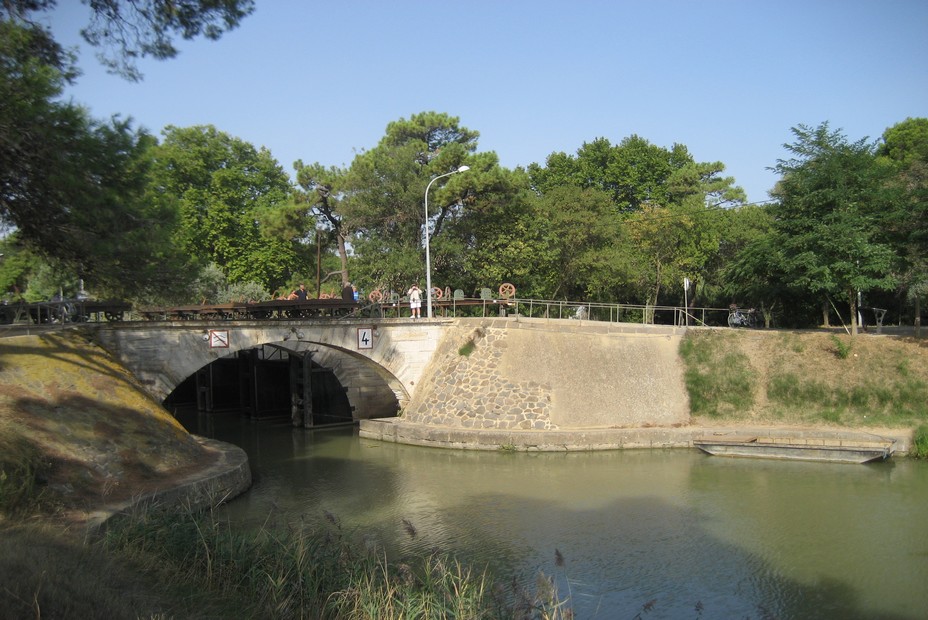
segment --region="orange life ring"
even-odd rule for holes
[[[383,298],[382,292],[378,289],[374,289],[369,293],[368,297],[371,302],[375,303],[379,303]]]
[[[500,285],[499,290],[500,296],[504,299],[508,299],[514,297],[516,289],[514,285],[510,283],[504,283]]]

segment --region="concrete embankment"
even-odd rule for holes
[[[202,437],[195,437],[208,456],[209,464],[195,468],[185,475],[181,474],[171,476],[163,481],[153,490],[142,495],[118,502],[109,502],[84,512],[79,517],[91,527],[98,527],[112,516],[138,509],[182,507],[186,509],[195,509],[213,506],[239,495],[252,485],[252,474],[246,453],[240,447]]]
[[[503,319],[460,319],[446,331],[417,391],[401,417],[407,422],[450,428],[494,430],[540,430],[551,431],[616,426],[650,426],[671,427],[689,422],[689,407],[678,350],[683,331],[670,327],[562,320],[552,321],[522,318]]]
[[[360,433],[362,437],[420,445],[470,449],[494,449],[504,446],[522,450],[572,450],[675,446],[686,442],[689,407],[678,350],[683,331],[672,327],[565,320],[554,321],[521,317],[505,319],[462,319],[446,332],[410,404],[398,419],[361,420]]]
[[[913,432],[908,429],[885,429],[869,431],[843,430],[803,427],[763,426],[692,425],[664,428],[593,428],[558,431],[503,431],[451,428],[408,422],[401,418],[361,421],[361,436],[366,438],[418,446],[472,450],[509,450],[533,452],[554,452],[632,449],[692,448],[694,439],[756,436],[791,438],[806,440],[838,440],[852,443],[886,439],[894,441],[895,454],[905,454],[911,448]]]
[[[97,524],[110,515],[139,504],[200,506],[208,502],[238,495],[251,485],[251,473],[245,453],[238,447],[193,436],[143,390],[133,377],[100,348],[85,341],[73,330],[0,339],[0,443],[5,461],[15,466],[19,460],[32,462],[44,484],[44,497],[56,507],[57,513],[70,521]]]
[[[692,421],[679,348],[685,329],[662,326],[514,318],[460,320],[446,332],[412,400],[398,418],[360,421],[361,437],[424,446],[479,450],[508,449],[530,451],[602,450],[610,449],[692,447],[694,438],[730,435],[776,435],[806,439],[810,437],[863,441],[878,436],[896,440],[896,453],[908,452],[912,439],[912,429],[875,429],[857,430],[768,424],[748,421],[743,425]]]

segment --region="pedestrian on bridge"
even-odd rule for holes
[[[305,284],[300,283],[298,288],[294,290],[291,294],[289,298],[292,300],[306,301],[308,298],[308,292],[306,291]]]
[[[417,284],[413,284],[407,293],[409,300],[411,312],[411,318],[416,319],[421,318],[421,292]]]

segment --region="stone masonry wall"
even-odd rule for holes
[[[575,428],[618,428],[679,425],[689,421],[689,408],[683,381],[683,370],[677,352],[682,332],[659,326],[637,326],[564,320],[522,319],[461,319],[447,330],[402,416],[406,422],[452,428],[496,430],[565,430]],[[461,347],[473,348],[469,353]]]
[[[507,344],[507,330],[504,326],[494,327],[489,320],[475,324],[468,322],[457,325],[449,330],[436,352],[431,365],[425,372],[426,381],[418,387],[416,395],[403,415],[404,419],[411,422],[461,428],[490,429],[553,430],[558,427],[551,422],[551,386],[533,381],[514,381],[504,376],[499,369]],[[472,347],[471,352],[464,356],[461,352],[461,347]]]

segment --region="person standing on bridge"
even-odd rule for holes
[[[411,318],[416,319],[421,318],[421,292],[417,284],[413,284],[407,293],[409,300],[411,312]]]
[[[305,301],[308,299],[308,294],[305,287],[305,284],[301,283],[298,288],[293,291],[290,296],[290,299],[294,300]]]

